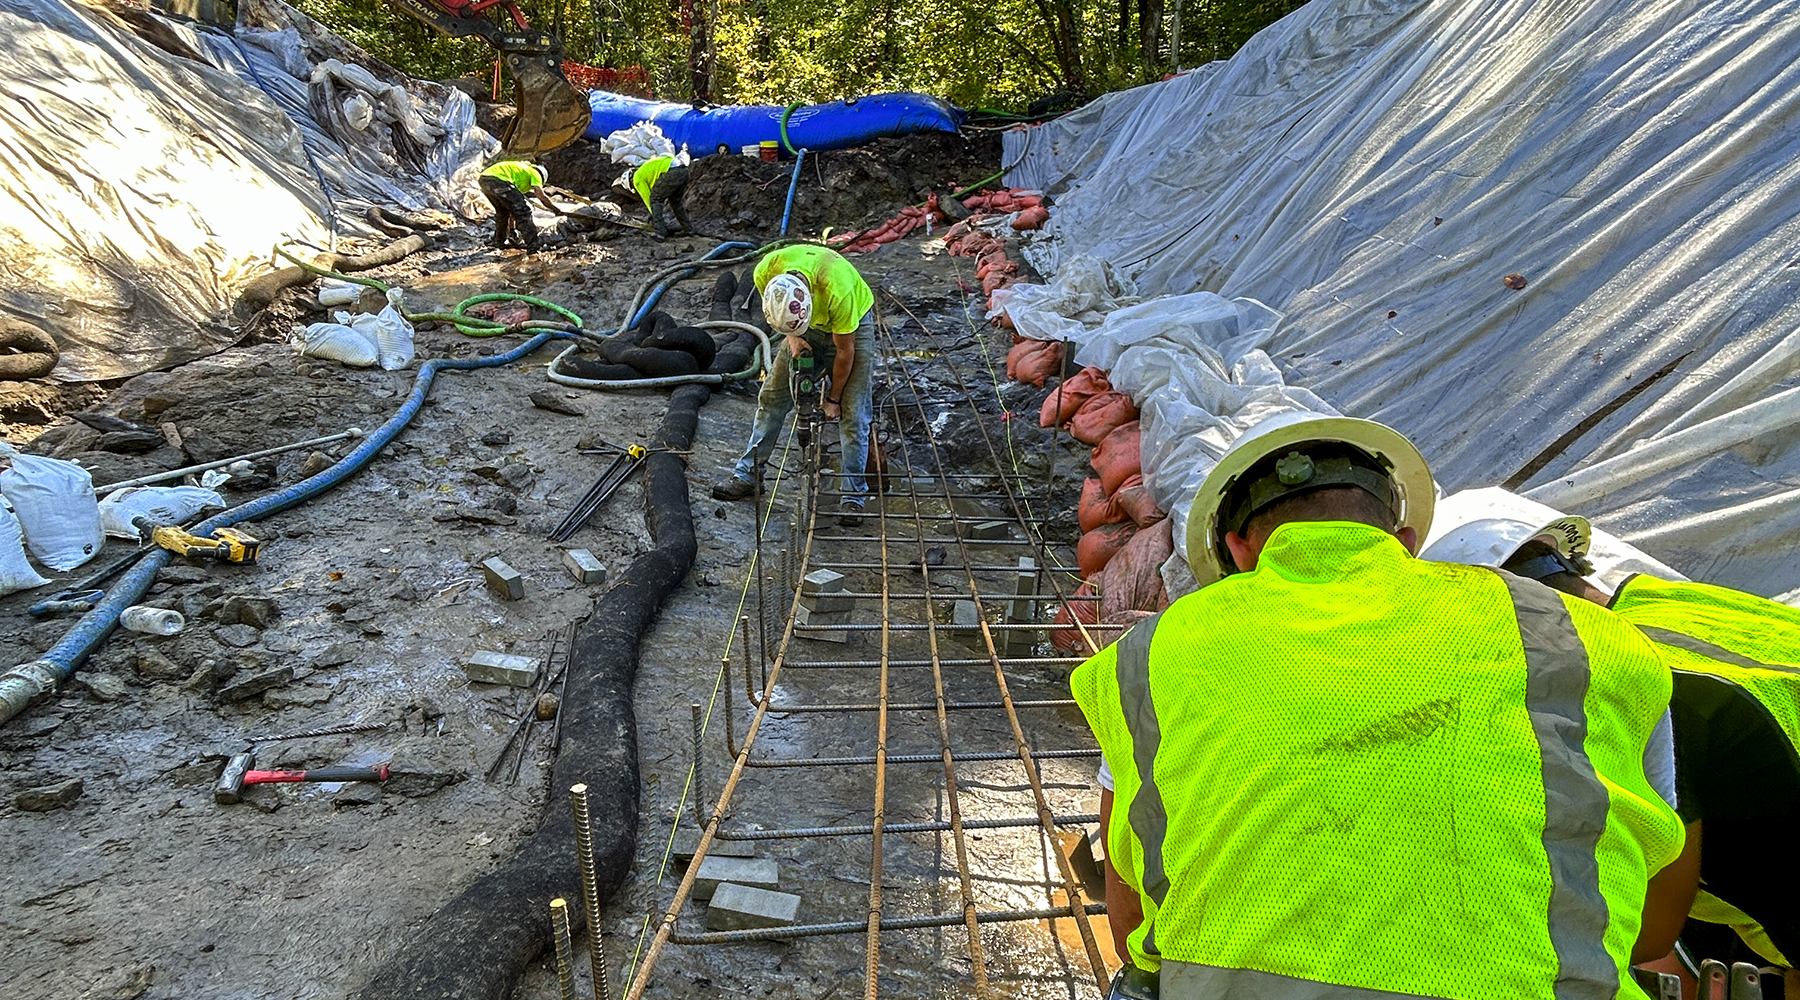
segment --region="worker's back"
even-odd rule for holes
[[[1146,923],[1130,939],[1139,966],[1163,964],[1164,996],[1225,998],[1281,996],[1285,977],[1438,998],[1613,996],[1638,927],[1647,874],[1676,856],[1680,822],[1644,780],[1642,750],[1668,699],[1669,677],[1638,632],[1601,609],[1495,572],[1416,560],[1386,531],[1341,521],[1282,525],[1269,539],[1256,570],[1208,585],[1079,668],[1071,681],[1117,782],[1108,842],[1114,867],[1145,894]],[[1147,677],[1133,654],[1150,635]],[[1143,789],[1139,772],[1153,759],[1154,789]]]

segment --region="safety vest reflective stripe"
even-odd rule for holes
[[[1673,630],[1654,626],[1639,626],[1640,630],[1653,641],[1683,649],[1714,660],[1750,669],[1764,669],[1783,673],[1800,674],[1800,668],[1788,665],[1766,663],[1706,641],[1697,637]]]
[[[1618,988],[1618,966],[1605,947],[1608,907],[1599,885],[1598,844],[1605,829],[1610,799],[1584,749],[1587,732],[1585,702],[1591,674],[1588,654],[1558,593],[1536,583],[1501,572],[1515,607],[1526,664],[1526,704],[1542,757],[1546,817],[1542,837],[1552,880],[1547,929],[1560,966],[1554,994],[1559,1000],[1614,998]]]
[[[1258,1000],[1425,1000],[1416,995],[1313,981],[1250,969],[1231,969],[1164,959],[1159,972],[1159,1000],[1215,1000],[1219,998],[1254,998]]]
[[[1149,655],[1154,631],[1161,617],[1161,612],[1137,623],[1117,643],[1117,674],[1122,712],[1133,741],[1133,758],[1142,785],[1129,804],[1128,817],[1133,831],[1143,849],[1143,889],[1159,908],[1164,904],[1170,885],[1163,866],[1163,848],[1167,833],[1167,812],[1154,774],[1154,763],[1162,738],[1150,686]],[[1143,946],[1147,955],[1157,955],[1153,925],[1146,934]]]

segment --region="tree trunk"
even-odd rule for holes
[[[1153,79],[1160,75],[1162,61],[1160,56],[1162,19],[1164,12],[1164,0],[1139,0],[1139,24],[1141,61],[1148,78]]]

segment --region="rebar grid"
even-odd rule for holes
[[[1095,988],[1106,993],[1107,973],[1088,917],[1106,912],[1103,904],[1089,902],[1057,840],[1055,828],[1096,823],[1091,812],[1059,816],[1050,808],[1036,760],[1097,757],[1096,749],[1033,750],[1017,713],[1020,708],[1067,708],[1071,699],[1013,699],[1007,669],[1073,665],[1082,657],[1001,654],[994,636],[1040,636],[1052,626],[1034,623],[989,623],[980,576],[1003,573],[1022,580],[1025,566],[979,562],[971,554],[983,546],[1027,548],[1036,555],[1035,579],[1049,581],[1049,593],[1023,589],[998,600],[1027,600],[1033,608],[1068,598],[1057,576],[1076,571],[1052,556],[1035,517],[1018,497],[1023,478],[1006,474],[948,475],[919,387],[885,324],[880,324],[886,356],[887,409],[898,427],[903,414],[893,372],[903,373],[924,431],[932,469],[917,469],[904,447],[889,457],[900,466],[889,480],[908,489],[872,499],[875,532],[824,532],[818,509],[821,499],[840,496],[822,482],[822,436],[816,433],[797,470],[781,470],[800,492],[790,503],[789,535],[771,559],[759,524],[755,579],[761,640],[751,655],[749,614],[741,619],[745,699],[753,711],[741,745],[736,743],[735,683],[726,679],[726,741],[734,764],[702,828],[699,844],[626,993],[627,1000],[641,998],[666,944],[714,944],[862,933],[865,939],[864,997],[871,1000],[881,994],[881,932],[964,926],[974,995],[992,996],[979,925],[1006,921],[1075,919]],[[793,840],[870,837],[869,891],[866,917],[777,928],[696,933],[677,926],[699,868],[715,840]],[[871,766],[872,823],[728,831],[722,824],[746,768]],[[1023,909],[980,909],[966,836],[969,830],[1037,827],[1040,849],[1054,855],[1061,887],[1044,882],[1050,905]],[[957,878],[958,912],[903,916],[883,915],[884,844],[887,836],[950,833]],[[823,758],[790,758],[752,753],[770,715],[800,726],[809,718],[863,711],[875,714],[874,754]],[[842,595],[880,601],[877,624],[801,625],[795,622],[804,598],[824,597],[806,588],[801,578],[819,568],[880,571],[880,588],[847,589]],[[956,766],[972,761],[1016,763],[1024,771],[1035,815],[965,819]],[[773,698],[784,671],[866,666],[876,671],[875,699],[866,703],[781,703]],[[941,767],[944,821],[889,823],[886,818],[888,765],[926,763]],[[1011,738],[1011,753],[957,751],[951,738],[951,712],[1001,711]],[[892,712],[932,712],[938,752],[890,754],[889,721]],[[793,640],[833,632],[878,639],[877,658],[812,658],[810,646]],[[952,701],[946,681],[946,668],[990,667],[999,698]],[[904,701],[893,698],[893,667],[931,668],[932,700]],[[1004,520],[1024,538],[974,539],[957,530],[928,534],[927,525],[979,523]],[[946,601],[973,601],[976,625],[939,625],[938,610]],[[902,660],[893,656],[893,638],[900,633],[923,634],[928,657]],[[941,636],[979,637],[976,659],[943,656]],[[819,551],[841,555],[844,546],[879,549],[878,561],[818,560]],[[1011,511],[1011,516],[959,514],[958,503],[979,500]],[[910,571],[921,580],[917,588],[897,592],[890,583],[895,570]],[[788,609],[771,650],[773,602],[784,597]],[[900,601],[923,610],[918,621],[895,621]],[[955,490],[949,480],[979,481],[999,492]],[[895,564],[889,552],[902,546],[915,550],[915,562]],[[997,469],[1006,469],[984,427],[983,436]],[[961,592],[935,593],[934,577],[956,588]],[[948,514],[923,511],[925,503],[941,504]],[[1076,624],[1093,649],[1095,631]],[[889,530],[903,522],[913,530],[896,534]],[[962,398],[975,410],[965,383]]]

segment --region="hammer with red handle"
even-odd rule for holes
[[[332,767],[302,770],[254,770],[254,753],[244,752],[230,758],[214,790],[215,801],[223,805],[240,802],[243,789],[246,785],[269,783],[310,782],[385,782],[389,776],[389,766],[383,763],[372,768]]]

